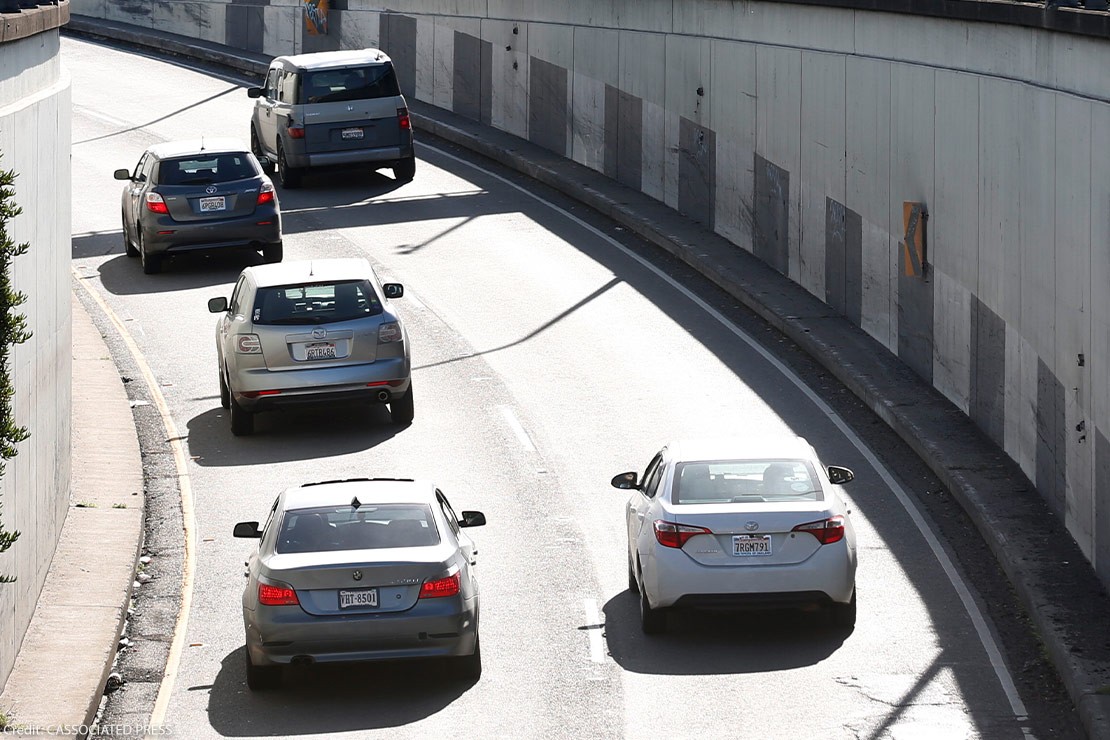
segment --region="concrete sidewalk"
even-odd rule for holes
[[[7,715],[12,727],[47,734],[47,726],[69,726],[54,736],[76,737],[94,721],[125,622],[143,534],[144,493],[142,460],[129,399],[104,339],[76,295],[72,299],[73,402],[72,417],[72,470],[70,508],[31,622],[0,699],[0,710]]]

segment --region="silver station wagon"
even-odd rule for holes
[[[413,134],[407,103],[401,93],[391,59],[377,48],[360,50],[321,52],[277,57],[271,63],[263,86],[248,88],[248,96],[257,99],[251,122],[251,147],[255,155],[276,161],[278,178],[284,188],[299,188],[303,174],[311,168],[338,167],[391,167],[397,181],[410,182],[415,174]]]
[[[231,430],[237,437],[253,433],[255,413],[286,406],[362,402],[389,404],[394,423],[409,424],[414,417],[409,342],[403,323],[389,301],[403,296],[403,286],[396,283],[381,284],[368,260],[353,258],[297,261],[248,267],[241,274],[229,299],[221,297],[208,300],[209,311],[221,314],[216,327],[216,337],[221,405],[230,411]]]
[[[258,522],[239,522],[234,529],[235,537],[260,538],[259,546],[247,561],[247,582],[242,599],[246,647],[246,677],[250,689],[270,688],[280,682],[282,665],[426,658],[445,658],[458,678],[477,681],[482,669],[479,635],[479,593],[474,571],[478,549],[462,529],[486,524],[482,512],[464,511],[457,516],[444,494],[429,481],[377,478],[312,483],[287,489],[276,498],[261,529]]]

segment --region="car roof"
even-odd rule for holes
[[[315,70],[346,67],[360,65],[386,63],[391,61],[390,57],[381,50],[373,48],[355,50],[317,52],[279,57],[278,59],[286,61],[297,67],[307,70]]]
[[[357,279],[361,278],[370,279],[374,273],[368,261],[363,258],[327,258],[311,260],[293,260],[247,267],[244,271],[250,275],[258,287],[265,287]]]
[[[781,435],[762,435],[707,438],[689,438],[676,440],[667,446],[668,455],[673,462],[700,460],[751,459],[780,458],[814,459],[815,455],[811,446],[804,437]]]
[[[436,487],[431,481],[406,479],[353,479],[304,484],[284,490],[284,510],[323,506],[341,506],[350,503],[356,496],[363,504],[382,503],[412,503],[433,504],[436,500]]]
[[[206,137],[202,139],[194,139],[159,143],[151,146],[148,151],[159,159],[200,154],[226,153],[230,152],[239,153],[244,153],[248,151],[241,140],[229,137]]]

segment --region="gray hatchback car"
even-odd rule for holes
[[[474,573],[478,548],[462,529],[486,524],[483,513],[476,511],[455,512],[444,494],[429,481],[378,478],[320,482],[287,489],[276,498],[261,529],[258,522],[241,522],[234,527],[234,537],[260,538],[259,546],[247,562],[247,582],[242,598],[245,633],[247,683],[251,690],[276,686],[282,665],[446,657],[459,678],[478,680],[482,667],[479,636],[479,589]]]
[[[397,283],[381,284],[367,259],[334,258],[252,266],[243,270],[229,299],[221,297],[208,300],[209,311],[221,314],[215,326],[221,405],[230,411],[231,430],[237,437],[253,433],[255,413],[290,406],[345,404],[360,401],[389,405],[393,422],[407,425],[414,417],[409,342],[404,325],[389,300],[403,296],[403,286]]]
[[[266,262],[280,262],[283,257],[281,215],[273,184],[254,155],[239,141],[232,139],[204,139],[156,144],[145,151],[132,171],[121,169],[115,171],[114,178],[128,182],[122,193],[122,227],[127,257],[140,257],[145,274],[159,273],[165,256],[188,251],[242,248],[261,251]]]

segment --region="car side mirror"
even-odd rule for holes
[[[462,511],[461,513],[462,519],[457,523],[461,527],[472,527],[483,526],[487,523],[484,514],[479,511]]]
[[[224,297],[218,297],[216,298],[212,298],[208,300],[208,310],[212,313],[222,313],[228,311],[228,300]]]
[[[247,94],[249,98],[259,98],[262,93],[262,87],[248,87],[247,90]]]
[[[845,467],[837,466],[829,466],[827,472],[830,482],[836,485],[846,484],[854,479],[854,475],[853,471]]]
[[[262,534],[258,528],[259,523],[256,520],[251,522],[239,522],[234,527],[233,536],[237,538],[261,538]]]
[[[613,477],[611,481],[611,485],[616,488],[623,490],[628,490],[637,488],[637,472],[626,472]]]
[[[383,285],[383,291],[386,297],[390,299],[401,298],[404,293],[404,288],[402,284],[396,283],[387,283]]]
[[[119,180],[130,180],[132,179],[130,171],[126,169],[118,169],[114,171],[114,179]]]

